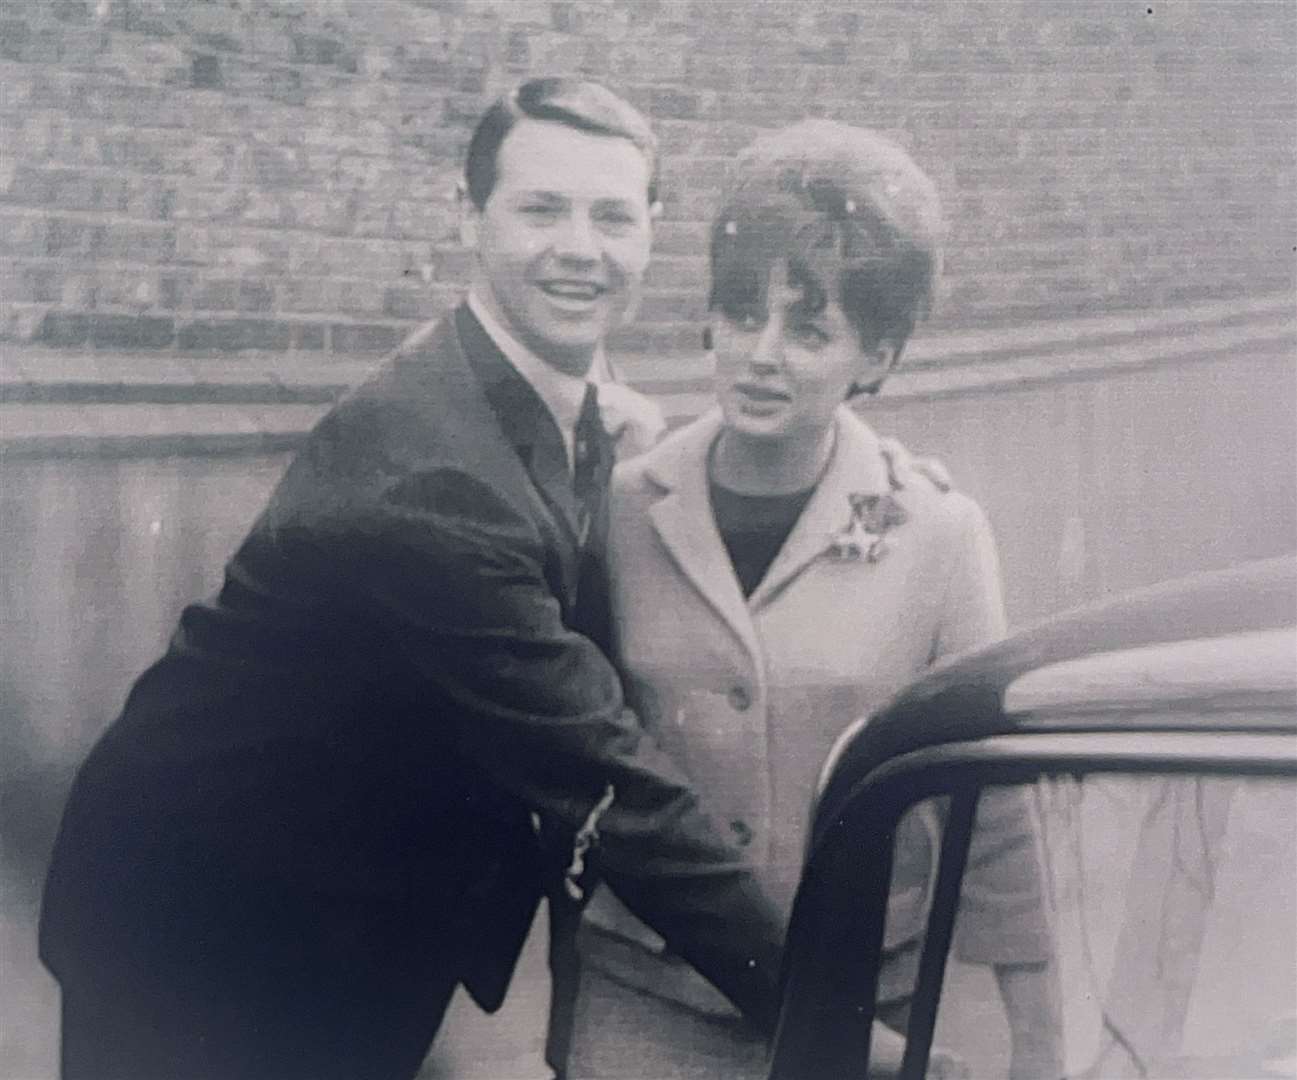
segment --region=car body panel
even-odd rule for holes
[[[920,1076],[930,1043],[979,790],[989,784],[1031,784],[1043,777],[1106,774],[1297,778],[1297,557],[1283,557],[1141,590],[1027,628],[995,646],[955,658],[910,686],[879,714],[854,723],[837,742],[821,773],[805,872],[794,910],[785,971],[785,1006],[770,1076],[788,1078],[860,1075],[872,1017],[892,857],[891,838],[903,813],[925,798],[951,798],[921,964],[905,1076]],[[1222,1062],[1182,1058],[1175,1065],[1193,1076]]]
[[[1170,643],[1297,626],[1297,554],[1245,564],[1143,589],[1030,626],[989,647],[948,660],[911,685],[876,716],[855,721],[838,740],[821,770],[810,850],[850,789],[875,766],[894,756],[929,745],[1020,731],[1024,714],[1005,712],[1004,694],[1012,683],[1034,671],[1095,655]],[[1276,722],[1279,728],[1297,730],[1296,720]],[[1239,693],[1252,688],[1240,681],[1231,688]],[[1167,725],[1147,723],[1151,731]],[[1139,730],[1129,718],[1127,730]]]

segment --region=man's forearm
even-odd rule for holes
[[[562,605],[546,575],[546,551],[525,514],[480,479],[457,469],[436,467],[402,480],[364,518],[363,526],[338,532],[346,551],[333,557],[354,568],[353,591],[381,624],[396,628],[404,656],[431,688],[430,713],[449,707],[455,718],[456,748],[479,765],[494,784],[547,821],[588,841],[566,860],[570,879],[579,885],[584,857],[597,838],[598,860],[604,875],[628,906],[719,987],[763,1029],[772,1031],[778,1007],[777,990],[784,921],[734,840],[705,815],[686,774],[623,707],[620,678],[595,641],[565,625]],[[444,731],[444,725],[430,725],[429,738]]]

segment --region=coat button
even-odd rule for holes
[[[751,843],[753,836],[751,828],[744,821],[736,819],[730,822],[729,826],[734,835],[739,846],[746,847]]]
[[[728,691],[727,698],[731,707],[737,711],[745,711],[751,706],[751,696],[747,688],[742,685],[735,685]]]

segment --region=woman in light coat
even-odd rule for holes
[[[1001,636],[1004,620],[995,549],[986,518],[972,499],[940,489],[900,461],[844,401],[881,385],[929,303],[939,264],[939,209],[932,184],[903,151],[872,133],[825,121],[809,121],[758,140],[737,162],[738,181],[711,232],[712,327],[718,407],[615,472],[608,549],[616,646],[630,704],[692,777],[710,813],[751,853],[773,895],[789,910],[799,875],[809,806],[818,770],[836,737],[856,717],[870,713],[934,661]],[[580,933],[581,973],[568,1075],[573,1080],[763,1076],[765,1048],[722,997],[605,891],[595,896]],[[959,938],[962,958],[993,965],[1011,1023],[1014,1076],[1060,1074],[1052,1039],[1053,969],[1031,822],[1022,803],[984,806],[973,851],[961,908]],[[880,1017],[903,1027],[927,893],[921,881],[890,914]],[[930,832],[917,817],[902,829],[898,865],[924,860]]]

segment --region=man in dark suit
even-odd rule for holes
[[[461,982],[485,1009],[498,1007],[542,892],[583,893],[583,856],[593,843],[602,874],[628,905],[768,1032],[773,1024],[781,923],[730,842],[700,814],[688,783],[624,710],[619,681],[581,612],[580,583],[609,462],[585,377],[607,331],[630,311],[649,256],[655,149],[643,117],[606,90],[588,83],[537,79],[492,106],[475,133],[468,157],[464,231],[479,258],[468,300],[447,319],[420,332],[313,431],[228,567],[219,596],[185,610],[166,654],[135,683],[124,709],[78,772],[48,875],[41,926],[42,955],[63,986],[65,1076],[73,1078],[398,1078],[416,1074],[454,989]]]

